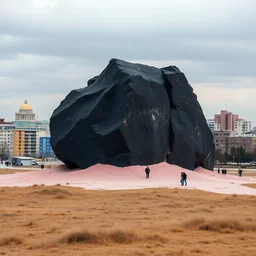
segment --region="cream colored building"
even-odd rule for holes
[[[26,99],[24,102],[25,103],[21,105],[19,111],[15,113],[15,121],[23,121],[34,122],[36,121],[36,117],[35,112],[34,114],[32,108],[30,104],[29,105]]]

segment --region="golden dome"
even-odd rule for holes
[[[30,104],[29,105],[26,99],[24,102],[25,103],[20,106],[20,110],[32,110],[32,108]]]

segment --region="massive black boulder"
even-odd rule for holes
[[[77,167],[86,168],[98,163],[109,164],[117,166],[142,165],[150,165],[165,161],[191,170],[199,166],[212,170],[215,151],[212,134],[207,124],[201,108],[194,93],[185,76],[177,67],[173,66],[160,69],[140,64],[134,64],[113,58],[100,75],[88,80],[88,87],[71,91],[54,112],[50,120],[51,142],[52,147],[57,157],[72,169]]]

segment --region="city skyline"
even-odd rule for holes
[[[36,114],[34,113],[33,106],[31,106],[27,100],[23,100],[25,101],[20,105],[19,110],[19,111],[15,111],[14,116],[15,114],[15,119],[13,119],[7,120],[6,117],[0,117],[1,118],[7,122],[17,121],[17,115],[22,107],[24,104],[28,104],[32,109],[33,111],[33,115],[35,115],[35,120],[33,121],[41,121],[44,119],[37,118]],[[235,114],[231,112],[227,109],[227,105],[226,104],[226,109],[219,109],[219,112],[226,112],[232,115],[236,115],[238,119],[238,120],[242,120],[247,122],[247,121],[251,122],[251,120],[245,120],[243,117],[239,116],[239,113],[235,113]],[[206,117],[205,117],[208,124],[208,121],[213,121],[217,118],[215,117],[220,115],[216,113],[214,113],[213,117],[208,118]],[[251,124],[251,130],[256,127],[252,122]],[[218,129],[219,130],[230,130],[228,129],[222,129],[220,125]],[[46,119],[44,120],[48,121],[50,120]]]
[[[138,62],[159,67],[170,65],[176,65],[184,73],[194,90],[203,109],[206,119],[211,118],[220,110],[226,108],[226,99],[228,99],[228,110],[239,114],[256,125],[255,106],[256,91],[255,84],[256,49],[254,28],[256,24],[256,18],[254,14],[256,3],[252,0],[240,0],[231,3],[227,0],[217,0],[211,3],[201,0],[196,1],[186,0],[163,0],[155,1],[151,0],[107,1],[96,0],[90,3],[80,0],[73,1],[43,0],[1,0],[0,12],[0,116],[9,121],[15,120],[15,113],[26,98],[32,106],[39,120],[48,120],[53,111],[72,89],[84,87],[88,79],[100,73],[112,57],[118,58],[133,62]]]

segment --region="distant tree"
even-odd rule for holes
[[[2,158],[4,158],[8,157],[8,145],[7,141],[4,141],[0,143],[0,157]]]
[[[230,155],[232,159],[231,161],[240,162],[240,156],[238,151],[236,147],[231,147],[230,154]]]
[[[225,154],[222,153],[220,149],[217,149],[215,152],[215,163],[216,161],[225,162],[226,161],[226,157]]]
[[[241,145],[238,149],[238,153],[240,157],[240,162],[245,162],[246,160],[246,154],[245,150]]]
[[[252,161],[256,161],[256,147],[255,147],[252,152],[251,155]]]
[[[238,148],[232,147],[230,151],[230,153],[228,157],[229,161],[233,161],[233,160],[238,163],[243,162],[248,162],[252,161],[252,154],[248,152],[246,152],[244,148],[241,146]]]

